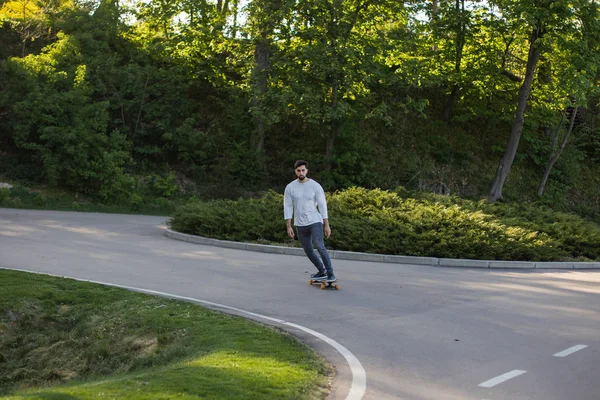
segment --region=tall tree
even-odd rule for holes
[[[252,84],[252,104],[251,111],[253,115],[256,127],[256,132],[253,143],[263,170],[266,170],[265,145],[265,133],[267,128],[269,111],[266,100],[271,62],[271,54],[274,46],[273,41],[282,40],[276,37],[276,30],[281,31],[283,20],[288,17],[294,1],[286,0],[253,0],[248,9],[249,30],[254,42],[253,64],[251,76]]]
[[[442,114],[442,119],[447,122],[450,118],[454,105],[458,98],[460,92],[463,54],[467,33],[467,29],[469,14],[465,9],[465,0],[455,0],[455,7],[452,14],[453,20],[452,24],[454,32],[454,46],[455,50],[454,67],[455,82],[452,84],[452,88],[444,107]]]
[[[536,0],[531,2],[509,1],[499,1],[498,6],[503,16],[509,20],[513,18],[524,18],[529,29],[527,65],[524,79],[519,89],[515,114],[509,138],[505,151],[498,164],[495,176],[488,197],[489,202],[494,202],[503,198],[503,188],[514,161],[522,134],[528,100],[531,92],[535,70],[542,54],[548,50],[548,44],[556,34],[563,35],[570,31],[577,30],[581,28],[573,19],[578,7],[582,6],[581,2],[574,3],[567,1]]]
[[[498,165],[495,177],[490,190],[489,201],[493,202],[503,198],[502,191],[504,184],[512,166],[519,144],[523,128],[527,103],[531,90],[532,83],[536,66],[539,60],[541,52],[540,43],[536,43],[537,40],[543,38],[546,30],[542,27],[535,26],[532,30],[529,40],[529,52],[525,77],[518,94],[517,107],[509,139],[505,152]]]
[[[577,115],[578,109],[577,106],[571,109],[570,123],[559,144],[560,133],[563,127],[564,120],[567,113],[568,109],[565,109],[562,115],[561,119],[552,136],[552,142],[550,155],[544,171],[544,173],[538,188],[538,196],[542,196],[544,192],[546,184],[552,168],[562,153],[567,143],[572,132]]]
[[[600,6],[591,1],[579,8],[574,16],[580,29],[576,31],[569,32],[557,38],[557,45],[553,46],[553,51],[547,53],[544,63],[545,67],[540,69],[541,81],[546,84],[540,86],[541,92],[539,96],[548,103],[539,105],[549,109],[563,107],[561,118],[555,129],[547,129],[551,144],[549,154],[538,189],[538,197],[543,195],[552,169],[571,140],[575,126],[575,121],[579,120],[579,132],[586,129],[583,123],[583,118],[579,118],[580,111],[589,107],[590,103],[589,99],[596,97],[599,90],[597,83],[600,69],[600,55],[598,51],[598,45],[600,41],[600,22],[598,16]]]
[[[385,0],[304,0],[299,2],[294,14],[293,33],[293,59],[297,60],[296,83],[292,83],[296,97],[299,101],[298,107],[303,109],[303,118],[311,123],[318,121],[321,126],[319,130],[324,139],[324,170],[330,171],[334,163],[334,155],[337,141],[344,128],[344,122],[353,112],[353,99],[359,93],[364,93],[375,67],[377,49],[384,48],[380,44],[384,36],[381,32],[383,27],[391,21],[393,10],[399,13],[402,8],[401,2]]]

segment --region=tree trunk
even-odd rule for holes
[[[455,4],[457,17],[457,21],[455,49],[456,53],[455,64],[456,79],[460,79],[461,65],[465,41],[466,25],[464,19],[465,15],[464,0],[456,0]],[[458,81],[453,84],[452,90],[447,100],[443,110],[442,117],[443,121],[448,122],[450,119],[454,105],[459,96],[460,88]]]
[[[332,169],[334,144],[339,128],[339,120],[336,114],[336,110],[338,106],[338,98],[339,84],[336,78],[332,89],[332,93],[331,108],[332,108],[334,117],[332,118],[331,122],[329,135],[327,136],[326,145],[325,159],[326,159],[325,171],[329,172]]]
[[[445,104],[442,114],[442,120],[447,123],[450,119],[453,108],[455,103],[458,98],[460,90],[459,85],[455,83],[452,88],[452,90]]]
[[[333,35],[330,39],[330,47],[337,55],[339,67],[346,64],[341,52],[346,48],[352,32],[357,23],[359,15],[370,7],[375,2],[372,0],[366,0],[359,3],[351,13],[349,21],[343,30],[339,17],[343,14],[341,2],[333,2],[329,4],[330,18],[330,25],[328,33]],[[340,94],[340,90],[343,90],[344,77],[342,68],[333,74],[331,87],[332,93],[331,102],[332,118],[330,123],[329,132],[326,139],[325,160],[325,171],[331,171],[333,162],[334,145],[341,125],[337,112]]]
[[[549,159],[545,169],[544,174],[539,186],[538,191],[538,196],[540,197],[543,195],[548,178],[550,173],[553,166],[560,156],[565,147],[570,136],[572,132],[578,109],[578,107],[575,107],[571,119],[568,130],[564,137],[560,147],[556,153],[554,153],[558,139],[558,135],[563,122],[566,109],[562,119],[560,124],[554,135],[553,140],[552,147]]]
[[[431,21],[433,37],[433,41],[432,50],[435,52],[439,51],[438,50],[438,43],[437,45],[438,39],[438,0],[432,0],[432,10]]]
[[[234,39],[236,39],[238,27],[238,22],[239,4],[239,0],[234,0],[233,3],[233,17],[232,32],[232,36],[230,36]]]
[[[518,102],[509,140],[504,154],[499,162],[494,180],[491,187],[488,199],[491,203],[503,198],[502,190],[509,173],[517,151],[523,128],[525,111],[530,93],[535,69],[541,53],[540,49],[536,44],[536,40],[543,38],[543,31],[539,28],[534,28],[530,37],[530,43],[525,78],[518,94]]]
[[[253,77],[255,85],[254,97],[252,101],[254,109],[256,129],[255,148],[261,159],[263,164],[263,169],[265,168],[264,159],[265,122],[263,117],[264,109],[264,97],[267,91],[268,73],[270,65],[270,58],[267,34],[263,32],[260,39],[256,44],[254,58],[254,66]]]
[[[134,142],[135,137],[137,133],[139,125],[141,121],[141,117],[147,96],[147,90],[150,79],[150,74],[148,71],[146,78],[140,101],[140,105],[137,116],[134,129],[131,135],[131,141]]]

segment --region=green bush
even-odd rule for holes
[[[153,175],[153,185],[152,183],[153,194],[158,197],[169,198],[173,197],[179,190],[179,189],[175,180],[175,176],[173,172],[171,172],[165,177],[158,175]]]
[[[195,199],[182,206],[176,210],[169,222],[170,227],[177,231],[220,239],[242,241],[249,241],[264,240],[272,242],[285,242],[287,237],[282,211],[283,196],[274,192],[270,192],[261,199],[239,200],[218,200],[207,202],[202,202]]]
[[[110,101],[96,98],[94,94],[94,73],[82,60],[83,45],[76,36],[58,32],[56,42],[46,47],[40,55],[10,59],[7,63],[7,70],[15,85],[13,89],[18,94],[11,98],[9,119],[11,140],[26,164],[32,164],[37,172],[42,175],[37,179],[56,187],[68,188],[73,191],[86,194],[104,202],[113,202],[125,200],[133,182],[126,169],[132,165],[131,144],[126,132],[111,128]],[[12,169],[10,175],[31,180],[32,176]]]
[[[35,193],[33,199],[34,202],[36,206],[40,207],[44,207],[47,206],[48,202],[48,200],[46,196],[42,193]]]
[[[143,205],[143,198],[137,193],[132,193],[129,198],[129,203],[131,207],[131,209],[135,211],[139,211],[142,207]]]
[[[427,195],[408,197],[403,189],[395,192],[377,189],[352,188],[328,195],[328,206],[333,233],[327,244],[331,249],[388,254],[472,259],[552,261],[574,259],[600,260],[600,229],[598,225],[571,214],[559,213],[534,205],[491,204],[450,197]],[[262,198],[236,201],[224,200],[205,202],[194,200],[177,209],[169,222],[170,228],[181,232],[227,240],[284,242],[288,241],[282,216],[283,195],[270,192]]]
[[[356,188],[334,194],[329,201],[332,216],[340,214],[341,220],[333,220],[341,234],[331,238],[331,245],[337,249],[354,251],[359,248],[363,251],[377,253],[456,258],[512,260],[549,260],[558,258],[562,255],[557,251],[555,241],[546,234],[527,227],[508,225],[481,210],[469,210],[457,204],[444,204],[433,200],[409,198],[403,198],[394,192]],[[351,232],[344,232],[345,224],[358,226],[358,235]],[[362,224],[371,227],[368,232],[360,233]]]
[[[12,189],[4,188],[0,188],[0,206],[5,204],[5,200],[6,202],[10,197],[10,190]]]

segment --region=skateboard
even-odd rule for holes
[[[332,281],[323,280],[315,279],[317,280],[310,279],[309,282],[310,286],[311,285],[315,283],[321,285],[321,290],[323,290],[327,288],[334,288],[335,290],[339,290],[339,286],[337,283],[337,279]]]

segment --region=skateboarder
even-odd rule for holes
[[[332,233],[329,225],[326,200],[324,191],[320,184],[307,177],[308,171],[308,163],[303,160],[297,160],[294,165],[295,174],[297,178],[286,186],[284,197],[284,216],[287,226],[287,234],[294,239],[294,230],[292,226],[292,215],[298,232],[298,238],[307,256],[317,269],[318,273],[310,275],[312,279],[317,280],[336,281],[329,255],[324,244],[323,233],[328,239]],[[313,245],[320,254],[321,260],[315,253]]]

